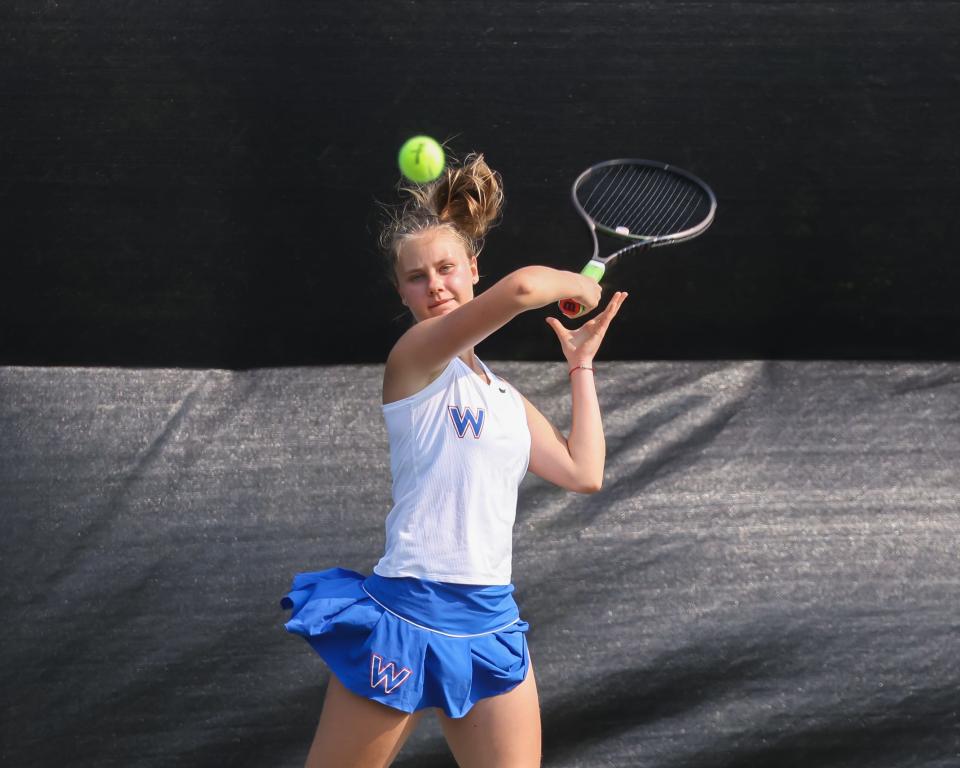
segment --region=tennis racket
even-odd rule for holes
[[[609,267],[623,254],[676,243],[691,239],[703,233],[713,221],[716,209],[716,196],[704,182],[692,174],[670,165],[654,161],[634,159],[618,159],[599,163],[587,169],[575,181],[572,188],[573,204],[590,228],[594,246],[593,257],[580,272],[599,282]],[[561,313],[573,318],[585,313],[585,308],[572,298],[559,301]],[[613,240],[616,250],[604,257],[599,256],[598,231]]]

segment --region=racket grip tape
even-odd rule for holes
[[[575,318],[585,313],[585,308],[578,302],[572,299],[563,299],[557,303],[561,312],[566,316],[570,318]],[[594,280],[599,283],[605,272],[605,266],[602,262],[591,260],[581,271],[582,274]]]

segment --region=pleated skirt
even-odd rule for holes
[[[339,567],[323,571],[296,574],[289,593],[281,599],[281,607],[293,611],[285,625],[286,631],[303,636],[348,690],[407,713],[436,706],[455,719],[464,716],[478,700],[507,692],[524,680],[530,663],[525,634],[529,625],[521,619],[513,595],[514,585],[479,586],[362,574]]]

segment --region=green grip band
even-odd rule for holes
[[[594,280],[599,283],[605,272],[605,267],[602,263],[595,261],[590,261],[581,271],[582,274]]]

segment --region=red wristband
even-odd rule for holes
[[[577,370],[581,369],[592,372],[595,371],[593,367],[586,366],[581,364],[572,368],[568,373],[568,377],[572,377],[572,373]]]

